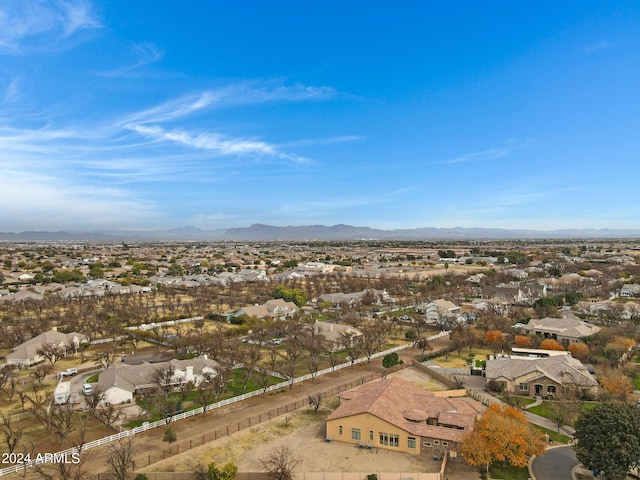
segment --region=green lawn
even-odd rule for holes
[[[523,407],[530,404],[535,403],[536,399],[528,397],[503,397],[499,397],[499,399],[509,405]]]
[[[529,412],[536,414],[554,421],[554,405],[558,405],[558,402],[544,401],[539,405],[528,409]],[[571,425],[578,417],[581,411],[585,410],[589,410],[593,408],[597,405],[597,402],[584,402],[583,404],[579,402],[566,402],[570,405],[570,409],[574,412],[570,420],[565,423]]]
[[[491,465],[489,469],[490,478],[494,478],[506,480],[526,480],[529,478],[529,474],[528,467],[516,467],[509,465],[504,465],[501,463],[497,463]]]
[[[97,383],[99,378],[99,374],[95,374],[87,378],[86,383]]]
[[[570,438],[562,434],[561,434],[554,430],[547,429],[543,427],[536,425],[531,425],[536,429],[549,436],[550,441],[562,444],[567,444]]]

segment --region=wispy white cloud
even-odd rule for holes
[[[207,109],[256,104],[279,101],[307,101],[327,99],[337,94],[332,88],[299,85],[287,86],[271,86],[271,83],[244,82],[217,89],[213,89],[177,98],[148,109],[137,112],[126,117],[122,120],[122,124],[141,123],[160,123],[173,121],[198,112]]]
[[[135,61],[131,64],[123,66],[107,72],[100,73],[100,75],[108,77],[129,77],[139,75],[139,68],[161,61],[165,53],[163,51],[153,44],[149,42],[140,42],[132,45],[132,52],[135,57]]]
[[[59,0],[57,3],[60,7],[63,13],[61,22],[64,32],[64,36],[67,37],[79,30],[101,28],[101,24],[97,19],[93,11],[91,3],[85,0]]]
[[[474,152],[468,153],[446,160],[440,163],[447,164],[453,164],[469,162],[477,162],[495,160],[506,156],[517,150],[520,150],[528,147],[535,141],[531,138],[524,138],[520,139],[514,138],[509,138],[502,142],[502,146],[495,148]]]
[[[306,139],[299,140],[280,144],[281,147],[285,148],[289,148],[305,146],[324,145],[338,144],[343,143],[362,141],[367,137],[362,136],[352,135],[343,135],[345,136],[330,137],[326,138]]]
[[[601,40],[592,44],[591,44],[584,47],[584,52],[588,54],[594,53],[598,51],[609,49],[615,46],[615,43],[605,40]]]
[[[207,150],[218,156],[260,156],[273,157],[299,163],[307,163],[308,159],[278,150],[274,145],[258,140],[253,139],[231,138],[221,134],[203,132],[194,134],[181,130],[165,130],[158,126],[130,125],[129,128],[146,137],[159,141],[166,141],[180,144],[186,147]]]
[[[5,0],[0,7],[0,54],[22,54],[30,51],[39,50],[49,51],[54,48],[58,42],[73,35],[80,30],[95,29],[102,27],[94,12],[91,3],[87,0]]]
[[[197,94],[181,97],[141,111],[125,116],[120,123],[125,126],[135,124],[162,123],[176,120],[198,112],[218,102],[220,98],[220,94],[215,92],[208,91]]]
[[[11,77],[9,83],[5,88],[1,103],[5,104],[14,102],[18,100],[19,96],[19,81],[17,77]]]
[[[509,153],[509,150],[505,148],[497,148],[476,152],[468,153],[445,161],[444,164],[453,164],[474,161],[492,160],[497,159],[503,157]]]

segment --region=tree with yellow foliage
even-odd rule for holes
[[[620,364],[624,364],[630,360],[632,351],[635,345],[635,340],[621,336],[616,336],[606,343],[604,349],[605,356],[611,360],[611,364],[614,365],[616,361]]]
[[[486,466],[487,473],[492,462],[507,462],[513,466],[526,466],[530,457],[534,455],[538,456],[544,453],[546,445],[543,434],[534,429],[527,420],[523,412],[511,407],[494,404],[489,406],[482,416],[477,420],[473,431],[469,433],[460,446],[460,452],[468,463],[475,466]]]
[[[490,330],[485,333],[485,341],[490,344],[495,354],[499,348],[501,348],[506,342],[506,338],[504,334],[501,330]]]
[[[551,350],[556,350],[561,351],[565,350],[563,346],[559,344],[558,340],[548,338],[542,341],[539,346],[540,349]]]
[[[568,350],[574,358],[579,359],[577,360],[583,361],[587,360],[590,354],[589,346],[582,342],[574,342],[569,345]]]
[[[608,369],[600,372],[599,379],[600,383],[605,392],[609,394],[614,401],[625,402],[627,401],[633,389],[633,386],[630,380],[621,369]]]
[[[533,346],[533,342],[531,337],[523,335],[515,335],[514,338],[514,342],[517,347],[519,347],[528,348]]]

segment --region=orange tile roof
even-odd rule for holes
[[[414,435],[460,442],[465,433],[473,428],[476,416],[485,408],[478,402],[469,398],[448,398],[436,397],[432,393],[400,378],[392,378],[363,385],[341,395],[342,403],[326,420],[332,420],[367,413],[373,415]],[[425,417],[438,420],[439,424],[462,428],[465,430],[428,424],[424,421],[417,421],[417,412],[424,412]]]

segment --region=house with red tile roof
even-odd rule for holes
[[[380,448],[419,455],[424,454],[449,453],[452,457],[457,455],[458,446],[468,432],[472,430],[477,416],[485,409],[480,402],[466,397],[464,390],[437,392],[431,392],[400,378],[392,378],[366,384],[340,395],[341,404],[326,420],[327,437],[332,440],[355,444],[365,448]]]

